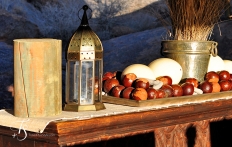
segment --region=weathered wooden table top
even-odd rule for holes
[[[180,146],[185,147],[187,140],[185,135],[186,131],[189,127],[196,127],[196,132],[195,147],[202,146],[206,147],[210,146],[210,134],[209,128],[210,122],[219,121],[225,119],[232,119],[232,99],[225,99],[196,104],[191,104],[178,107],[174,107],[149,111],[132,113],[115,115],[84,120],[58,121],[52,122],[48,125],[43,133],[38,135],[38,133],[27,132],[27,137],[24,141],[19,141],[12,136],[12,131],[7,127],[0,127],[0,147],[11,146],[46,146],[69,146],[113,139],[136,135],[137,134],[142,134],[150,132],[154,132],[155,147],[172,146]],[[24,134],[17,136],[18,138],[25,138]]]

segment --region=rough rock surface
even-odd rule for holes
[[[4,42],[0,42],[0,109],[7,108],[12,108],[13,106],[13,97],[12,97],[10,92],[7,91],[7,87],[13,83],[13,50],[11,45],[8,45]]]
[[[224,59],[232,60],[232,20],[229,20],[222,22],[215,26],[213,36],[212,34],[212,39],[217,42],[218,42],[218,55]]]
[[[121,13],[121,14],[125,14],[130,13],[134,11],[136,11],[145,7],[157,1],[160,1],[158,0],[138,0],[140,1],[136,0],[121,0],[122,1],[126,1],[126,9],[122,12]],[[37,7],[39,8],[49,2],[49,3],[53,4],[61,2],[58,0],[48,0],[50,1],[44,0],[26,0],[27,2],[31,3]],[[81,2],[79,3],[86,4],[84,3],[91,5],[96,5],[96,1],[90,0],[78,0]],[[119,0],[118,0],[119,3],[121,1]]]
[[[149,30],[132,34],[126,35],[112,39],[108,41],[103,41],[104,53],[104,71],[121,71],[126,67],[132,64],[138,64],[136,63],[148,65],[150,62],[160,57],[162,57],[161,52],[161,43],[162,37],[160,37],[166,33],[166,32],[165,28],[156,28],[158,29]]]
[[[0,40],[7,42],[9,44],[13,44],[13,39],[22,38],[35,38],[41,35],[40,34],[38,27],[34,24],[22,17],[18,15],[12,14],[6,11],[2,10],[0,10]]]

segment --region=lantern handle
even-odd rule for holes
[[[88,20],[92,18],[92,9],[90,8],[86,5],[85,5],[80,9],[79,9],[78,13],[78,17],[81,21],[82,20],[79,15],[80,11],[83,9],[85,13],[88,9],[91,11],[91,15],[88,19],[87,17]]]

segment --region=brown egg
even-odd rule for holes
[[[135,88],[142,88],[146,89],[150,87],[150,84],[148,80],[144,78],[137,78],[139,79],[135,80],[134,85]]]
[[[182,84],[181,85],[181,86],[183,90],[183,96],[189,95],[193,95],[194,91],[194,87],[193,84],[188,83],[184,83]]]
[[[199,87],[203,92],[204,93],[212,93],[213,89],[213,87],[211,83],[207,81],[204,81],[200,83]]]
[[[127,74],[123,76],[122,81],[122,85],[126,87],[132,87],[133,82],[137,79],[137,76],[133,73],[127,73]]]
[[[149,87],[151,88],[146,89],[148,96],[147,100],[148,99],[156,99],[158,96],[158,91],[153,88]]]
[[[104,91],[105,92],[109,94],[110,90],[115,86],[119,85],[119,81],[117,79],[111,78],[112,79],[108,79],[104,81],[103,89]]]
[[[173,88],[173,97],[183,96],[181,95],[183,95],[183,91],[182,87],[178,84],[174,84],[170,86]]]
[[[132,98],[135,100],[147,100],[148,95],[146,90],[143,88],[135,88],[132,93]]]
[[[117,85],[115,86],[114,86],[110,92],[110,95],[116,97],[120,98],[121,97],[123,96],[121,95],[123,90],[124,89],[126,88],[122,85]]]
[[[122,92],[122,98],[131,99],[132,99],[132,93],[135,88],[133,87],[126,87]]]

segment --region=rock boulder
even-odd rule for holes
[[[25,19],[25,18],[15,14],[12,14],[6,11],[2,10],[0,10],[0,40],[3,41],[7,42],[9,44],[13,44],[13,39],[24,38],[35,38],[40,36],[40,32],[38,26]]]

